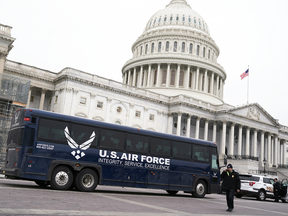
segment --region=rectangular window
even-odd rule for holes
[[[141,111],[136,111],[135,113],[135,117],[140,118],[141,116]]]
[[[34,102],[34,96],[31,96],[30,101],[30,102]]]
[[[53,98],[49,98],[49,105],[51,105],[52,99]]]
[[[8,136],[7,143],[8,147],[10,145],[15,146],[17,147],[22,145],[23,137],[23,133],[24,129],[22,128],[17,128],[19,129],[15,129],[8,132]]]
[[[193,155],[192,159],[198,161],[205,162],[209,162],[209,147],[197,145],[193,145]]]
[[[55,96],[55,102],[56,104],[58,100],[58,96]]]
[[[149,138],[148,136],[144,136],[133,134],[127,134],[126,143],[126,150],[129,152],[147,153],[148,153],[149,148]]]
[[[154,156],[159,156],[170,157],[171,147],[171,143],[170,141],[157,138],[152,138],[151,141],[151,154],[156,155]]]
[[[82,125],[74,124],[72,124],[72,128],[70,132],[70,135],[77,144],[81,146],[79,147],[92,147],[92,148],[97,146],[98,129],[94,127]]]
[[[115,149],[123,150],[124,148],[124,133],[122,132],[117,131],[113,130],[101,129],[101,133],[100,146],[104,148],[108,148]]]
[[[191,157],[191,146],[190,144],[174,141],[173,142],[173,147],[172,156],[176,158],[186,159],[190,159]]]
[[[86,98],[82,97],[80,97],[80,104],[85,105],[86,105]]]
[[[38,141],[48,141],[56,143],[64,144],[68,144],[65,136],[65,132],[66,126],[70,136],[71,136],[72,131],[70,130],[69,123],[67,122],[42,118],[40,118],[39,122],[37,138]]]
[[[97,101],[97,107],[98,109],[102,109],[103,107],[103,102],[99,101]]]
[[[167,74],[167,70],[164,70],[162,73],[162,85],[166,84]]]
[[[150,121],[154,121],[155,116],[152,114],[150,114],[149,119]]]

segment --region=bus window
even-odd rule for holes
[[[173,157],[186,159],[190,159],[191,157],[191,145],[186,143],[179,142],[173,141]]]
[[[212,164],[211,169],[217,170],[219,169],[218,158],[217,149],[215,148],[211,148],[212,160]]]
[[[84,143],[90,139],[90,137],[94,135],[95,133],[95,138],[92,143],[90,147],[92,148],[97,146],[98,130],[98,129],[93,127],[76,124],[72,124],[71,136],[77,144],[82,145],[80,144]]]
[[[126,149],[127,151],[143,153],[148,153],[149,141],[149,137],[145,136],[138,135],[132,134],[127,134]]]
[[[16,129],[9,131],[8,135],[7,144],[8,145],[13,144],[17,146],[23,145],[22,144],[23,132],[23,128],[20,128]]]
[[[151,141],[151,154],[158,156],[163,156],[170,157],[171,148],[171,144],[170,141],[156,138],[152,138]]]
[[[67,141],[64,132],[65,128],[69,126],[69,123],[61,121],[54,120],[41,118],[39,122],[39,124],[37,138],[38,141],[51,141],[57,143],[67,144]]]
[[[109,148],[123,150],[124,148],[124,133],[122,132],[110,130],[105,129],[101,129],[101,137],[100,146],[105,148]]]
[[[210,155],[209,152],[209,147],[197,145],[193,145],[193,155],[192,159],[197,161],[208,162],[209,162]]]
[[[25,131],[24,137],[23,144],[27,146],[33,146],[34,142],[35,130],[34,128],[26,128]]]

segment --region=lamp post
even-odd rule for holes
[[[264,167],[264,176],[265,174],[265,168],[266,164],[266,160],[265,157],[263,161]]]

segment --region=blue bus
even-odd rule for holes
[[[7,150],[5,167],[1,168],[0,173],[11,179],[21,179],[34,181],[40,186],[50,185],[53,189],[66,190],[74,187],[78,190],[87,192],[94,191],[98,185],[145,188],[166,190],[170,195],[174,195],[179,191],[183,191],[201,199],[207,194],[219,192],[220,181],[219,164],[216,143],[172,135],[118,125],[45,111],[33,109],[20,109],[15,112],[12,119],[7,141]]]

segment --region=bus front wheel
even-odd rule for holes
[[[87,168],[82,170],[76,175],[75,182],[75,186],[78,190],[86,192],[90,192],[94,191],[98,184],[98,177],[97,173],[94,170]]]
[[[192,193],[193,196],[197,198],[203,198],[206,194],[206,185],[204,181],[200,180],[198,181],[197,182],[195,186],[195,189]]]
[[[56,167],[53,171],[51,181],[50,183],[52,188],[54,189],[61,190],[66,190],[70,188],[73,182],[73,174],[71,170],[67,167],[63,166],[58,166],[60,167]]]

